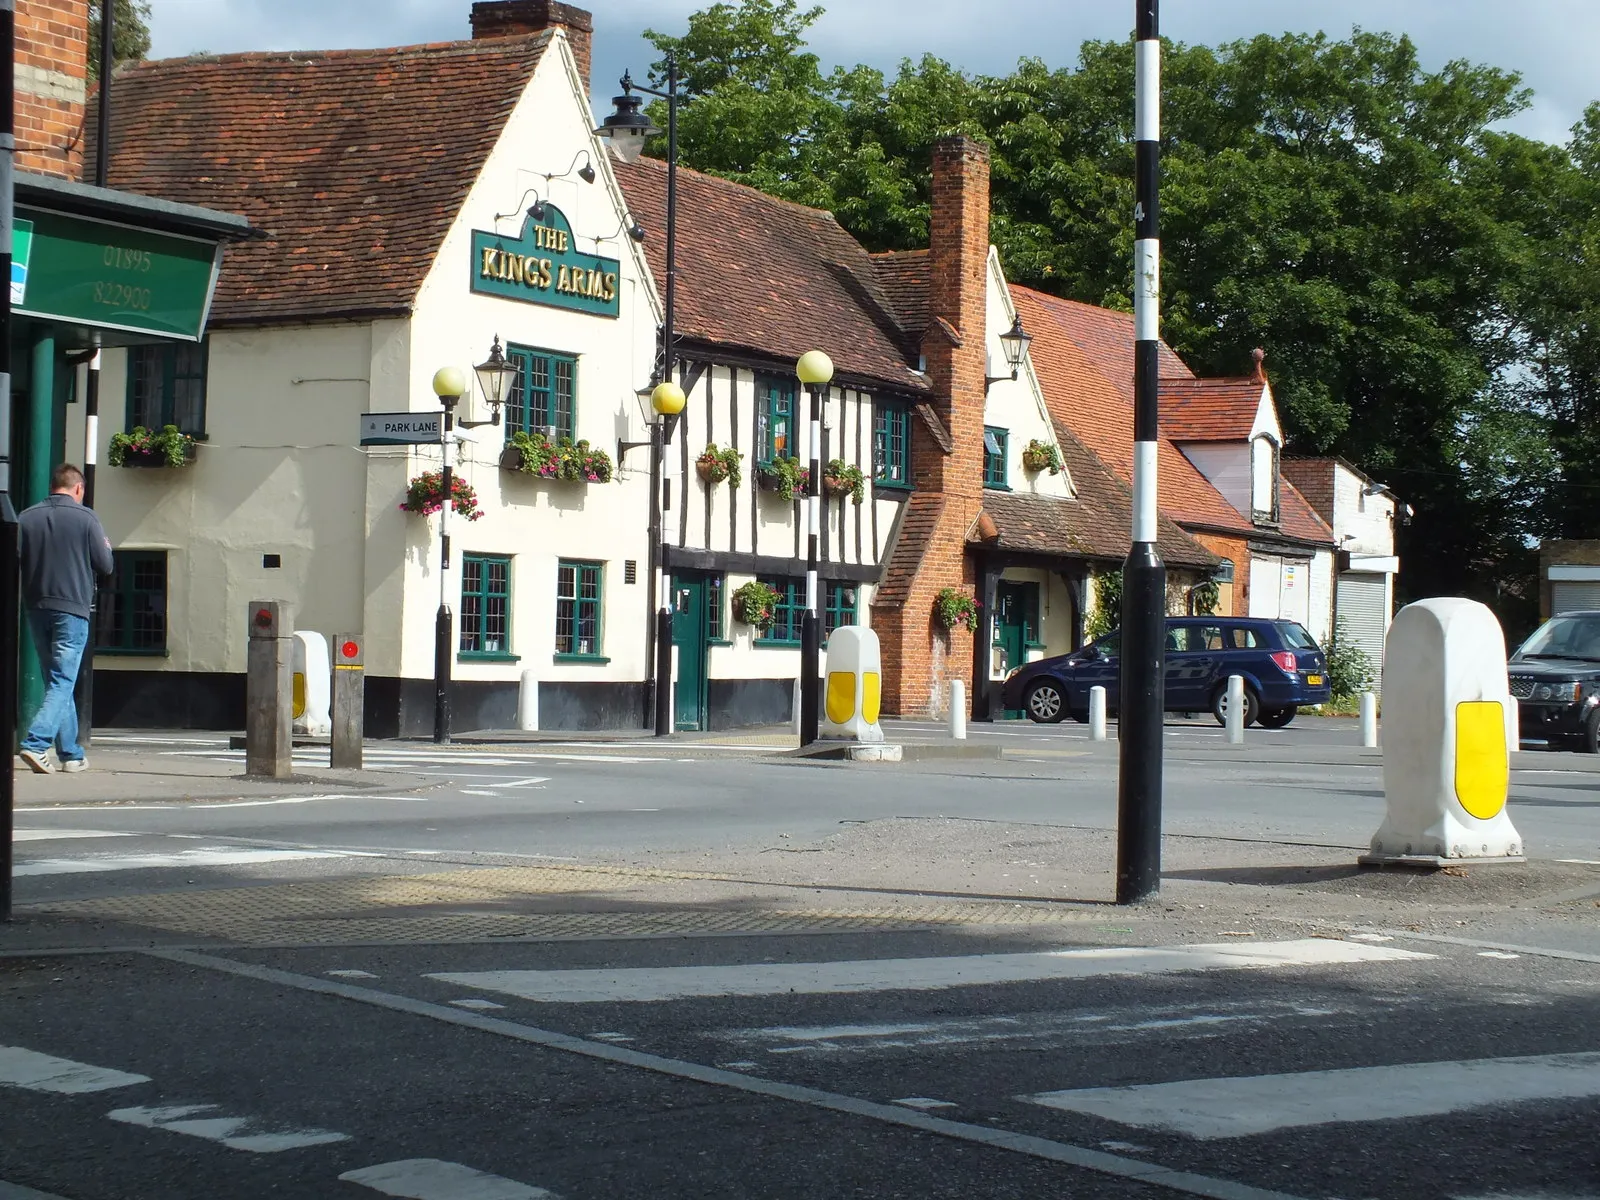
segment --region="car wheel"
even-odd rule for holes
[[[1258,696],[1250,685],[1246,684],[1243,689],[1245,705],[1243,725],[1247,728],[1257,722],[1260,711],[1260,704]],[[1227,687],[1224,683],[1215,690],[1212,700],[1212,712],[1218,723],[1225,726],[1227,722]]]
[[[1027,693],[1024,702],[1024,709],[1029,719],[1037,723],[1059,723],[1067,713],[1065,698],[1058,684],[1047,679],[1033,685]]]
[[[1581,747],[1583,751],[1591,754],[1600,753],[1600,709],[1595,709],[1586,719],[1581,740]]]
[[[1278,729],[1285,727],[1291,723],[1297,714],[1297,708],[1292,706],[1275,709],[1263,710],[1258,717],[1258,722],[1263,728]]]

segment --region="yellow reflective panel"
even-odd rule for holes
[[[870,725],[876,725],[880,716],[881,694],[881,678],[878,672],[865,672],[863,676],[863,719]]]
[[[1509,781],[1509,764],[1502,704],[1494,701],[1460,702],[1456,708],[1455,792],[1462,807],[1469,815],[1481,820],[1489,820],[1500,814],[1506,803]]]
[[[306,710],[306,685],[305,676],[301,673],[295,672],[293,676],[292,714],[295,719],[301,718]]]
[[[856,687],[855,676],[853,672],[830,672],[827,678],[825,709],[828,720],[835,724],[843,724],[851,719],[855,714]]]

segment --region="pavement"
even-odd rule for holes
[[[1221,1200],[1593,1200],[1600,1195],[1600,806],[1596,762],[1578,754],[1519,753],[1510,808],[1534,860],[1431,872],[1360,869],[1354,859],[1382,815],[1381,759],[1352,744],[1353,722],[1308,722],[1230,747],[1212,722],[1170,724],[1162,892],[1152,903],[1115,907],[1116,743],[1090,743],[1082,726],[974,729],[986,755],[885,766],[796,761],[778,731],[761,740],[544,737],[465,744],[372,743],[366,777],[337,777],[303,748],[291,783],[244,780],[225,738],[124,732],[97,737],[88,774],[19,779],[17,919],[0,933],[0,1185],[72,1199],[394,1195],[433,1200],[540,1197],[1215,1197]],[[906,722],[890,736],[937,745],[939,729]]]

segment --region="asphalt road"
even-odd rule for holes
[[[1294,868],[1332,890],[1246,904],[1226,881],[1271,879],[1291,849],[1309,863],[1348,863],[1383,816],[1378,764],[1347,749],[1351,723],[1313,722],[1253,738],[1244,756],[1203,723],[1168,728],[1169,905],[1144,911],[1072,906],[1063,921],[1014,928],[936,924],[838,934],[413,938],[400,945],[305,937],[276,947],[214,938],[148,938],[146,952],[0,957],[0,1180],[68,1199],[398,1195],[430,1200],[615,1197],[1143,1197],[1593,1200],[1600,1195],[1600,880],[1575,860],[1600,861],[1600,777],[1574,755],[1523,756],[1513,779],[1512,815],[1559,897],[1530,907],[1501,876],[1423,919],[1386,926],[1307,918],[1307,904],[1352,905],[1346,867]],[[19,814],[17,902],[94,906],[155,897],[179,929],[185,912],[329,883],[342,906],[377,897],[404,876],[583,861],[704,870],[883,894],[1083,899],[1084,880],[1107,872],[1115,813],[1115,746],[1089,744],[1081,727],[1001,727],[977,737],[1007,744],[1008,758],[928,761],[896,768],[798,763],[684,746],[378,747],[374,763],[427,775],[437,786],[388,796],[29,808]],[[428,909],[453,920],[507,905],[453,899]],[[662,899],[659,906],[732,914],[727,901]],[[152,751],[226,756],[224,745],[191,744]],[[597,893],[583,907],[620,907]]]

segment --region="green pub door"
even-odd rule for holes
[[[672,578],[674,605],[673,642],[677,652],[677,676],[674,700],[674,728],[680,731],[701,731],[707,727],[708,660],[713,618],[713,606],[719,598],[711,578],[702,574],[675,574]]]
[[[1005,674],[1026,662],[1026,650],[1039,642],[1039,587],[1037,583],[1003,582],[997,585],[994,625],[994,654],[996,662],[1003,662]],[[1004,710],[1000,715],[1007,719],[1021,718],[1025,714],[1019,710]]]

